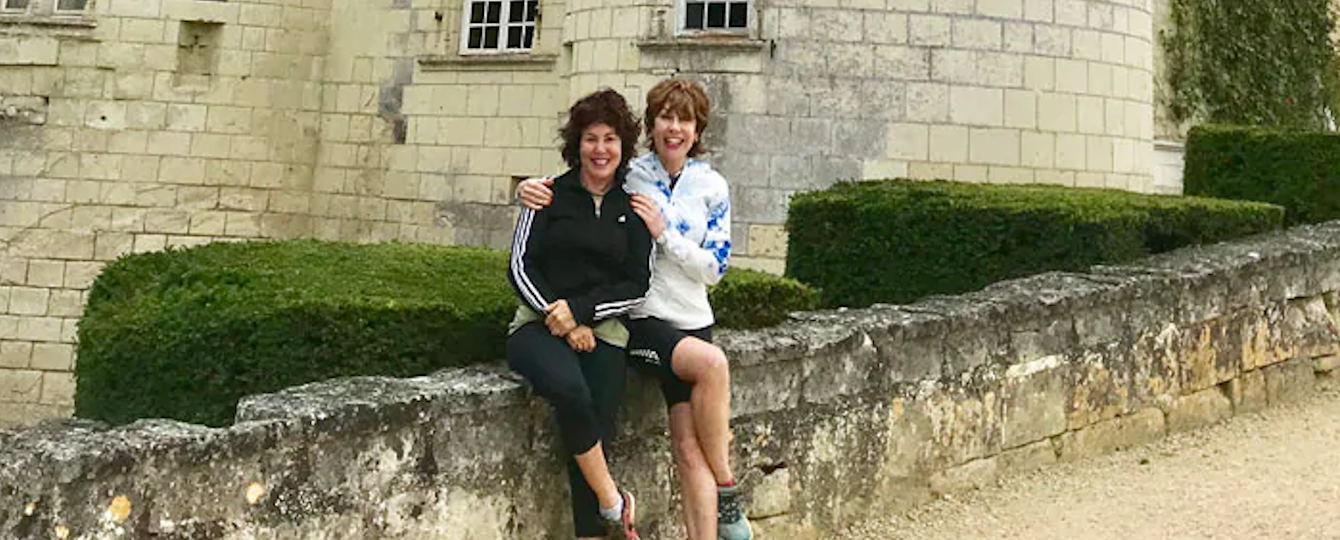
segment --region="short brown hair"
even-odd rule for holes
[[[664,111],[674,112],[680,119],[693,119],[696,124],[697,139],[688,152],[688,157],[695,157],[707,151],[701,139],[709,121],[710,101],[701,85],[695,81],[679,78],[669,78],[658,83],[649,90],[646,99],[646,109],[644,115],[644,125],[647,135],[651,135],[656,117]],[[654,152],[654,140],[648,139],[648,147]]]
[[[593,125],[602,123],[611,127],[621,139],[621,155],[620,168],[624,167],[634,157],[639,130],[639,123],[623,96],[614,90],[606,88],[592,93],[576,101],[569,109],[567,122],[560,128],[560,136],[562,140],[561,154],[568,166],[577,169],[580,165],[581,138],[586,129]]]

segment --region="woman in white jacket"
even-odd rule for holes
[[[634,366],[658,376],[668,408],[672,445],[684,503],[686,527],[691,540],[749,540],[753,536],[729,462],[730,428],[730,378],[727,359],[721,349],[710,342],[714,319],[706,288],[720,281],[728,266],[731,244],[729,190],[725,179],[707,163],[693,158],[704,152],[700,139],[709,119],[710,102],[700,84],[685,79],[666,79],[648,91],[644,122],[652,152],[630,162],[626,186],[634,192],[632,204],[657,243],[651,286],[645,304],[631,315],[628,355]],[[526,206],[536,210],[551,203],[550,179],[532,179],[522,182],[517,191]]]

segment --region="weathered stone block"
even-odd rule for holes
[[[1146,408],[1131,414],[1092,425],[1078,431],[1068,432],[1059,437],[1059,445],[1058,458],[1062,461],[1071,461],[1106,454],[1118,450],[1147,444],[1163,437],[1167,431],[1164,413],[1156,408]]]
[[[2,369],[0,373],[0,401],[26,403],[35,403],[39,402],[42,372],[33,370]]]
[[[0,65],[33,65],[52,66],[57,65],[59,43],[56,38],[43,36],[5,36],[0,38]]]
[[[732,383],[732,413],[739,416],[796,407],[802,400],[805,368],[802,362],[793,361],[754,366],[742,366],[734,364],[731,371]],[[743,388],[751,388],[748,392],[742,391]]]
[[[952,466],[997,453],[1001,450],[1001,399],[992,391],[977,395],[950,388],[940,388],[924,394],[910,406],[920,409],[916,412],[929,420],[931,442],[930,455],[937,468]]]
[[[1316,388],[1316,377],[1314,369],[1314,364],[1307,359],[1299,358],[1260,369],[1264,375],[1267,399],[1271,405],[1291,402],[1300,400],[1314,392]]]
[[[998,459],[998,469],[1001,474],[1006,474],[1031,471],[1057,463],[1057,450],[1052,439],[1041,441],[1002,452]]]
[[[1067,428],[1073,430],[1125,414],[1134,408],[1132,404],[1132,395],[1135,391],[1136,378],[1133,372],[1134,356],[1119,347],[1107,347],[1102,353],[1086,352],[1073,366],[1072,371],[1074,379],[1066,405]]]
[[[1190,430],[1214,424],[1232,416],[1233,412],[1232,402],[1224,392],[1217,388],[1209,388],[1184,396],[1173,401],[1167,408],[1167,424],[1169,432],[1178,432]]]
[[[864,333],[855,333],[839,342],[826,345],[804,361],[803,396],[806,402],[821,403],[837,400],[847,400],[851,397],[877,388],[882,381],[878,374],[882,366],[878,354],[869,336]]]
[[[761,479],[756,482],[752,489],[748,513],[751,520],[774,517],[790,513],[792,509],[792,501],[790,480],[791,476],[789,470],[785,468],[778,468],[769,473],[763,475]]]
[[[26,341],[0,341],[0,368],[14,368],[21,369],[29,367],[30,361],[32,355],[33,343]]]
[[[997,458],[993,456],[976,460],[954,467],[933,473],[930,478],[930,488],[933,494],[940,495],[979,489],[987,486],[996,481],[999,473]]]
[[[1240,353],[1235,350],[1235,343],[1230,339],[1229,320],[1222,318],[1217,318],[1192,328],[1181,336],[1179,365],[1183,366],[1182,373],[1183,377],[1182,386],[1187,392],[1214,387],[1235,377],[1241,368]]]
[[[1002,405],[1001,444],[1004,449],[1014,448],[1045,439],[1064,432],[1067,426],[1067,406],[1070,400],[1069,367],[1062,356],[1057,355],[1044,357],[1010,367],[1002,384],[1001,397]]]
[[[1233,380],[1226,383],[1226,389],[1234,407],[1234,414],[1240,414],[1258,411],[1264,409],[1268,404],[1266,379],[1262,370],[1252,370],[1241,374]]]

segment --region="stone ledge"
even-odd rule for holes
[[[1340,223],[1329,223],[1175,252],[1083,273],[1056,272],[996,284],[966,295],[930,298],[914,304],[798,314],[779,327],[749,332],[722,331],[718,341],[732,360],[736,469],[744,479],[758,479],[760,514],[770,526],[818,535],[854,520],[924,502],[936,493],[976,488],[1000,474],[1125,448],[1304,394],[1322,372],[1334,371],[1340,332],[1328,312],[1340,288]],[[568,525],[564,482],[546,407],[500,365],[486,365],[403,379],[364,377],[314,383],[242,401],[236,424],[223,430],[153,419],[116,428],[75,420],[0,433],[0,507],[33,508],[30,513],[0,513],[0,530],[49,530],[58,524],[79,535],[108,526],[106,508],[118,494],[131,504],[123,526],[132,537],[174,531],[245,530],[249,534],[316,538],[336,530],[342,536],[408,538],[470,526],[482,538],[558,538]],[[661,397],[647,381],[633,378],[619,440],[611,449],[613,470],[640,497],[649,539],[679,537]]]
[[[432,55],[418,57],[418,63],[426,71],[550,71],[554,69],[558,60],[558,55],[521,53],[522,54],[503,54],[451,55]]]

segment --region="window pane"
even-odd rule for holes
[[[491,49],[497,49],[499,40],[499,27],[485,27],[484,44],[484,48]]]
[[[489,1],[487,11],[485,22],[492,24],[497,24],[501,22],[501,17],[502,1]]]
[[[7,10],[25,10],[29,4],[29,0],[4,0],[3,8]]]
[[[708,5],[707,27],[712,28],[724,28],[726,25],[726,3],[712,3]]]
[[[729,17],[729,28],[748,28],[748,21],[747,2],[734,2],[730,4]]]
[[[534,22],[537,18],[538,12],[538,0],[532,0],[527,3],[528,7],[527,10],[526,21],[530,22]]]
[[[506,47],[510,49],[520,48],[522,46],[523,28],[519,26],[513,26],[508,28],[507,33],[507,43]]]
[[[686,5],[686,18],[685,29],[702,29],[704,26],[704,5],[700,2],[691,2]]]
[[[483,45],[483,29],[479,27],[469,28],[469,32],[467,44],[467,48],[472,49],[480,49]]]
[[[83,11],[87,3],[87,0],[58,0],[56,10],[59,11]]]
[[[533,48],[535,30],[536,29],[532,26],[525,28],[524,46],[527,50]]]
[[[524,21],[526,2],[518,0],[509,1],[509,11],[508,22],[520,22]]]
[[[478,24],[482,23],[484,19],[485,7],[484,3],[476,1],[477,2],[472,2],[471,6],[470,23],[474,24]]]

